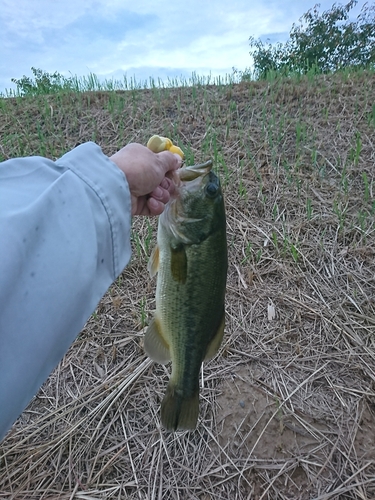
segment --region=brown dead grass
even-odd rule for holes
[[[225,87],[86,94],[7,101],[0,131],[3,158],[24,154],[43,154],[55,158],[78,143],[95,139],[108,155],[129,140],[144,143],[152,133],[166,134],[188,147],[197,161],[213,157],[225,188],[230,265],[228,274],[226,335],[218,357],[203,367],[200,418],[197,430],[190,433],[167,433],[160,428],[159,409],[169,370],[148,360],[142,351],[143,310],[150,320],[154,306],[155,283],[147,277],[146,264],[151,249],[147,219],[134,219],[134,229],[141,237],[130,264],[106,294],[79,337],[0,446],[0,499],[93,499],[116,498],[147,499],[370,499],[375,497],[375,237],[374,233],[375,121],[375,76],[366,72],[345,77],[339,75],[299,81],[252,82]]]

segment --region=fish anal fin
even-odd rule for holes
[[[180,283],[185,284],[187,277],[187,257],[184,245],[181,245],[176,248],[171,248],[171,272],[174,280]]]
[[[209,344],[207,349],[206,354],[204,359],[207,360],[211,359],[215,356],[219,349],[224,335],[225,321],[225,313],[223,312],[222,320],[221,321],[218,329],[217,332]]]
[[[157,318],[153,318],[153,319],[147,329],[144,339],[144,348],[146,353],[152,360],[162,364],[167,364],[170,360],[170,352],[168,343],[164,337],[161,330],[160,325]]]
[[[185,397],[182,391],[178,390],[174,384],[170,382],[163,400],[161,404],[161,421],[164,428],[168,430],[193,430],[196,428],[199,411],[199,392],[198,388],[190,397]]]
[[[148,262],[148,266],[147,266],[150,276],[152,277],[156,275],[158,271],[159,267],[159,248],[157,244],[153,249],[150,258]]]

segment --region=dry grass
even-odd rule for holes
[[[56,157],[79,142],[95,139],[109,155],[126,141],[146,142],[153,133],[167,134],[187,147],[190,161],[212,157],[221,176],[226,198],[230,264],[228,277],[226,334],[220,354],[203,368],[200,419],[195,433],[167,433],[160,428],[159,407],[170,369],[151,363],[142,351],[142,329],[153,313],[155,283],[147,277],[146,266],[155,233],[156,220],[134,219],[134,254],[130,264],[105,296],[72,347],[0,446],[0,498],[29,499],[230,499],[370,499],[375,497],[375,240],[374,228],[375,126],[375,74],[338,75],[299,81],[251,82],[232,86],[68,95],[1,102],[6,115],[0,126],[2,155],[39,154]]]

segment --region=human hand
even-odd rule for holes
[[[140,144],[134,143],[130,143],[112,156],[110,158],[125,174],[130,189],[132,209],[132,215],[159,215],[163,212],[165,204],[169,201],[170,197],[175,191],[175,183],[173,178],[173,174],[181,165],[182,161],[179,155],[166,151],[156,154],[146,147]]]

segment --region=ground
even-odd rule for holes
[[[143,353],[142,336],[155,308],[155,281],[148,278],[146,266],[155,238],[157,220],[133,219],[133,260],[109,290],[63,360],[0,445],[0,498],[29,499],[101,499],[105,498],[222,499],[370,499],[375,497],[375,291],[374,183],[375,75],[365,72],[346,74],[198,87],[59,95],[3,101],[4,119],[0,130],[3,160],[16,155],[41,154],[54,158],[79,143],[95,139],[108,155],[130,140],[144,143],[155,133],[168,136],[186,150],[188,163],[212,158],[225,192],[229,257],[225,338],[217,356],[203,366],[199,423],[195,432],[166,433],[160,426],[159,410],[171,367],[153,364]]]

